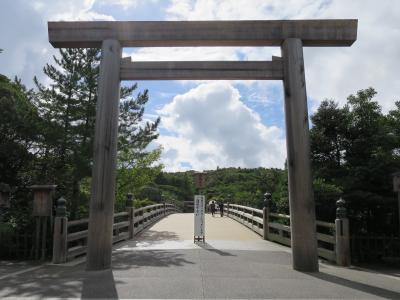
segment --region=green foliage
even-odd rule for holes
[[[66,49],[60,51],[60,58],[54,57],[55,65],[45,65],[44,72],[51,81],[50,86],[45,86],[34,79],[37,87],[36,100],[41,116],[46,122],[45,131],[46,143],[42,149],[41,169],[42,173],[41,180],[46,183],[54,182],[58,185],[57,192],[68,199],[70,218],[74,219],[86,216],[90,192],[89,187],[92,164],[95,117],[97,98],[97,81],[99,74],[100,49]],[[148,90],[133,95],[138,87],[134,85],[121,88],[118,147],[117,196],[117,208],[122,207],[127,193],[136,190],[141,186],[151,181],[159,173],[161,166],[153,164],[160,158],[160,148],[150,152],[145,151],[148,144],[158,136],[157,129],[160,119],[153,122],[143,122],[144,107],[148,100]]]
[[[271,207],[272,211],[275,211],[279,213],[285,214],[289,214],[289,203],[288,182],[288,173],[286,167],[285,170],[279,174],[278,178],[277,187],[272,193],[272,200]]]
[[[157,203],[148,199],[136,199],[134,202],[134,208],[139,208],[155,204]]]
[[[49,86],[41,84],[35,77],[34,79],[37,89],[35,96],[37,106],[41,116],[46,122],[44,129],[46,141],[41,150],[40,183],[57,183],[57,193],[68,199],[68,209],[71,213],[71,219],[80,217],[77,213],[79,206],[87,202],[80,192],[79,184],[82,179],[91,175],[96,101],[97,103],[97,81],[99,70],[100,53],[98,49],[66,49],[60,51],[60,58],[54,57],[55,65],[47,64],[43,69],[50,82]]]
[[[342,188],[332,183],[328,183],[325,179],[321,178],[316,178],[313,182],[314,194],[316,209],[318,220],[331,222],[335,219],[336,201],[339,199],[343,192]]]
[[[146,90],[142,93],[138,93],[136,97],[131,97],[132,92],[138,88],[136,84],[129,87],[124,87],[121,89],[120,116],[119,129],[118,152],[117,184],[116,209],[121,211],[124,207],[125,201],[127,193],[133,193],[137,199],[141,188],[153,182],[161,171],[162,165],[158,163],[161,155],[161,147],[150,151],[146,151],[147,146],[158,137],[157,128],[160,122],[160,118],[156,119],[155,122],[146,122],[143,127],[138,125],[143,123],[144,106],[149,101],[148,91]],[[144,196],[139,198],[144,200],[148,196]]]
[[[332,100],[323,101],[317,111],[312,118],[313,126],[311,130],[311,148],[314,173],[317,179],[314,184],[317,207],[317,214],[324,219],[332,219],[335,207],[334,203],[340,194],[347,200],[351,216],[358,221],[358,227],[353,230],[372,232],[386,228],[387,233],[393,232],[394,226],[387,225],[394,222],[393,214],[388,218],[381,218],[382,211],[389,211],[394,209],[394,201],[391,174],[400,168],[399,152],[400,146],[400,104],[396,102],[396,109],[391,111],[387,115],[383,114],[379,105],[374,99],[376,92],[373,88],[358,91],[356,95],[350,95],[345,106],[341,108]]]
[[[4,222],[11,226],[18,231],[23,231],[30,226],[31,202],[30,194],[26,187],[34,182],[34,171],[37,160],[37,153],[43,142],[43,138],[39,131],[43,123],[39,116],[37,109],[32,102],[32,92],[26,90],[18,79],[12,81],[0,74],[0,183],[7,183],[11,188],[11,207],[2,217]]]
[[[287,187],[281,187],[285,182],[284,177],[287,172],[277,169],[272,169],[258,168],[254,169],[234,168],[219,168],[216,170],[211,170],[207,171],[207,186],[203,191],[207,196],[207,200],[213,200],[246,205],[261,208],[263,207],[263,196],[266,191],[273,193],[273,202],[282,202],[287,201],[287,196],[284,200],[280,198]],[[161,173],[156,180],[156,186],[162,193],[165,199],[174,199],[179,202],[186,201],[192,201],[195,193],[200,192],[195,190],[193,179],[194,171],[186,171],[188,172],[166,173]],[[282,206],[274,205],[274,208],[281,209]]]
[[[14,82],[0,74],[0,181],[9,184],[13,189],[10,209],[2,220],[22,227],[30,225],[32,195],[26,187],[32,184],[57,184],[56,198],[60,196],[66,197],[70,220],[87,216],[90,196],[90,180],[93,162],[93,148],[95,117],[97,98],[97,81],[99,74],[100,49],[66,49],[60,51],[59,57],[54,57],[54,65],[48,63],[43,70],[48,79],[48,84],[44,85],[35,77],[36,90],[26,90],[17,78]],[[119,139],[118,145],[117,198],[117,209],[124,204],[126,192],[137,192],[141,186],[153,181],[163,167],[157,163],[162,149],[146,150],[150,142],[158,137],[157,128],[160,121],[150,122],[143,122],[144,108],[149,98],[147,90],[136,94],[137,84],[121,88]]]
[[[192,175],[192,171],[188,172],[166,173],[160,173],[155,180],[155,185],[159,190],[164,200],[166,199],[171,200],[177,200],[178,202],[189,201],[193,200],[194,192],[194,188]]]
[[[35,146],[40,142],[39,130],[40,124],[40,120],[37,109],[31,102],[30,95],[20,83],[18,80],[12,82],[6,77],[0,74],[0,171],[0,182],[5,182],[12,186],[20,185],[24,180],[20,171],[28,169],[33,161],[34,157]]]
[[[215,171],[208,172],[208,186],[206,190],[210,194],[210,199],[221,200],[252,206],[253,207],[262,208],[263,204],[263,194],[266,192],[270,192],[273,196],[273,201],[280,201],[281,194],[277,192],[281,189],[283,170],[275,169],[258,168],[254,169],[232,168],[228,168],[226,169],[219,169]]]
[[[162,167],[160,164],[154,165],[159,159],[161,154],[161,149],[157,149],[147,153],[142,153],[139,155],[128,148],[119,151],[117,177],[117,203],[124,203],[127,194],[133,192],[135,197],[143,199],[146,198],[152,199],[153,198],[141,194],[141,190],[149,184],[152,183],[161,171]]]

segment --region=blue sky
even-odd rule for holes
[[[277,125],[282,128],[284,127],[283,91],[281,82],[277,82],[271,84],[267,91],[269,100],[266,101],[265,92],[255,88],[239,85],[237,87],[241,95],[241,99],[248,107],[257,112],[260,116],[263,124],[270,126]],[[183,84],[178,81],[137,81],[139,90],[149,89],[150,100],[146,108],[146,112],[153,117],[158,115],[157,111],[172,100],[175,95],[185,93],[188,89],[196,86],[196,83],[187,82]],[[121,83],[125,85],[130,85],[129,81]]]
[[[41,69],[57,52],[47,41],[47,21],[106,20],[239,20],[353,18],[359,19],[358,41],[350,48],[304,48],[309,114],[313,113],[324,98],[333,98],[343,106],[348,95],[373,85],[378,91],[377,99],[385,112],[394,107],[394,100],[399,100],[400,88],[400,61],[398,57],[400,45],[400,2],[395,0],[376,1],[372,0],[144,0],[1,0],[0,5],[0,47],[5,50],[0,56],[0,72],[11,77],[18,76],[31,88],[34,74],[47,83]],[[139,81],[139,90],[149,89],[150,101],[146,108],[146,118],[151,119],[161,116],[160,137],[151,147],[164,147],[162,159],[166,170],[174,171],[192,169],[200,170],[231,166],[250,167],[283,167],[286,156],[282,82],[243,81]],[[131,56],[133,61],[155,60],[270,60],[272,55],[280,55],[279,48],[229,47],[209,48],[134,48],[124,49],[123,56]]]

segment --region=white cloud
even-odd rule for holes
[[[33,78],[36,74],[41,81],[45,80],[42,69],[45,64],[52,61],[52,55],[57,54],[57,50],[52,47],[48,41],[47,28],[47,21],[51,20],[55,21],[60,20],[114,20],[111,16],[104,15],[91,11],[95,0],[72,0],[68,1],[60,0],[43,0],[39,1],[13,0],[2,0],[0,4],[0,24],[1,28],[0,41],[0,48],[5,50],[0,56],[0,72],[10,77],[14,77],[16,75],[21,78],[26,85],[33,86]]]
[[[400,66],[400,60],[398,59],[400,43],[400,27],[399,23],[400,9],[400,2],[390,0],[377,3],[376,1],[366,0],[362,1],[334,1],[317,17],[324,18],[358,18],[358,38],[351,48],[306,48],[305,52],[307,80],[309,95],[319,101],[325,98],[334,98],[343,104],[349,94],[354,93],[358,90],[371,86],[376,88],[378,92],[377,99],[385,112],[394,107],[394,100],[400,99],[400,77],[398,73]]]
[[[162,118],[162,125],[171,135],[161,135],[158,141],[165,149],[163,161],[169,171],[182,169],[182,163],[190,163],[194,169],[200,170],[231,166],[250,167],[283,167],[285,156],[285,144],[282,131],[276,127],[268,127],[262,124],[259,115],[250,109],[241,102],[239,91],[227,82],[203,83],[184,94],[175,96],[172,102],[164,106],[159,112]]]
[[[162,1],[160,0],[98,0],[95,2],[101,6],[113,6],[120,7],[125,10],[136,8],[140,5],[143,5],[151,3],[157,3]]]
[[[343,0],[271,0],[267,1],[263,0],[172,0],[167,10],[167,18],[173,20],[233,20],[272,19],[355,18],[359,19],[358,40],[351,48],[305,48],[305,58],[308,94],[313,100],[314,109],[325,98],[333,98],[343,104],[349,94],[354,93],[358,90],[372,86],[378,90],[378,100],[385,112],[394,106],[394,100],[400,98],[400,77],[398,73],[400,66],[400,61],[398,57],[400,42],[399,18],[400,12],[400,2],[396,0],[389,0],[378,2],[374,0],[355,0],[351,1]],[[242,52],[246,59],[267,59],[266,51],[252,50]]]
[[[125,10],[130,8],[134,8],[139,4],[138,2],[140,1],[136,0],[98,0],[100,1],[96,1],[101,5],[107,5],[120,6]]]
[[[167,10],[168,18],[172,20],[212,20],[217,19],[222,20],[227,19],[238,20],[267,19],[312,17],[317,12],[322,9],[326,1],[304,0],[271,0],[267,1],[263,0],[199,0],[195,1],[191,0],[172,0],[170,5]]]

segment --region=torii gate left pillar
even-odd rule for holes
[[[111,268],[111,259],[115,194],[117,159],[118,126],[119,112],[120,86],[120,65],[122,52],[119,40],[104,40],[102,43],[102,48],[100,70],[98,86],[98,98],[96,110],[95,134],[94,147],[94,161],[92,175],[91,190],[90,213],[88,232],[87,270],[101,270]]]

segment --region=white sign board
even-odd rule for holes
[[[203,195],[195,195],[194,198],[194,234],[195,240],[201,238],[204,242],[205,232],[205,196]]]

